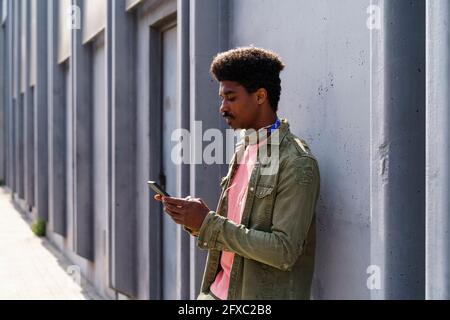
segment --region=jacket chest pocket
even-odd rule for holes
[[[255,197],[251,218],[251,224],[257,228],[266,231],[270,230],[272,222],[272,215],[274,200],[274,186],[266,185],[257,185],[254,193]]]
[[[277,177],[273,175],[260,175],[257,180],[257,182],[255,188],[255,197],[259,199],[273,198],[274,194],[273,195],[274,191]]]

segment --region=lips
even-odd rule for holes
[[[229,124],[233,119],[234,118],[228,117],[224,117],[225,121]]]

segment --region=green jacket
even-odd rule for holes
[[[236,253],[231,270],[228,296],[228,300],[247,299],[309,299],[314,266],[315,244],[315,210],[320,188],[320,177],[318,164],[306,143],[291,133],[287,121],[283,119],[278,131],[278,139],[272,138],[273,134],[267,139],[267,150],[278,150],[278,157],[269,157],[275,153],[258,154],[258,159],[249,181],[247,197],[240,226],[227,219],[227,194],[226,190],[237,167],[237,156],[246,146],[242,143],[238,144],[234,157],[230,164],[228,173],[221,181],[222,190],[217,210],[209,212],[198,233],[198,247],[209,250],[201,288],[202,293],[208,293],[218,271],[222,250]],[[268,162],[268,159],[279,159],[277,170],[269,175],[265,169],[276,161]]]

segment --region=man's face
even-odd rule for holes
[[[220,86],[219,95],[222,99],[222,103],[220,108],[220,112],[230,127],[234,129],[246,129],[253,128],[255,121],[258,117],[260,109],[257,103],[256,93],[249,94],[243,86],[236,82],[232,81],[220,81]]]

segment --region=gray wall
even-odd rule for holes
[[[448,147],[445,143],[448,132],[448,97],[444,89],[448,81],[448,15],[442,13],[449,8],[445,1],[425,1],[297,0],[148,0],[144,1],[100,0],[98,8],[106,9],[95,17],[105,17],[107,23],[83,24],[95,26],[95,30],[70,30],[71,41],[59,27],[62,2],[55,0],[37,3],[37,29],[32,29],[31,22],[19,23],[19,11],[24,6],[27,17],[32,16],[31,1],[8,1],[8,16],[0,31],[0,107],[0,124],[5,144],[0,155],[0,179],[5,176],[8,189],[24,210],[48,221],[48,238],[72,260],[105,298],[174,299],[194,299],[198,294],[206,255],[180,227],[169,224],[158,203],[153,201],[145,181],[152,179],[164,181],[173,194],[199,196],[212,208],[216,207],[219,178],[225,174],[227,166],[199,164],[168,166],[166,142],[170,127],[189,129],[195,139],[209,128],[226,128],[219,114],[218,86],[208,73],[211,60],[217,52],[238,46],[256,45],[277,51],[285,63],[279,114],[289,120],[293,132],[308,142],[319,161],[322,180],[317,215],[318,241],[313,289],[313,299],[394,299],[448,298],[447,264],[448,260]],[[36,55],[24,54],[34,40],[38,45]],[[370,4],[380,16],[379,24],[370,19]],[[367,284],[376,277],[381,286],[370,289]],[[85,1],[76,0],[84,18]],[[165,41],[164,33],[173,27],[170,41]],[[21,66],[18,52],[23,52],[26,63]],[[203,132],[197,130],[195,121],[202,121]],[[207,146],[192,144],[192,152]],[[370,275],[369,266],[377,271]]]
[[[403,2],[382,1],[381,5],[383,10],[383,22],[381,32],[374,37],[379,53],[379,58],[373,68],[373,83],[378,85],[373,94],[374,98],[372,117],[372,192],[372,263],[380,266],[382,271],[382,291],[373,293],[373,298],[398,299],[425,299],[425,72],[425,3],[421,1]]]
[[[109,253],[107,249],[108,215],[108,209],[109,207],[108,198],[108,123],[106,97],[106,60],[104,39],[104,35],[100,34],[92,45],[93,67],[92,71],[93,87],[93,147],[93,188],[94,224],[94,260],[99,266],[95,268],[95,286],[103,288],[108,285],[109,272],[108,265]]]
[[[282,95],[279,114],[290,120],[292,131],[307,140],[318,159],[322,176],[321,193],[317,211],[318,227],[318,247],[313,291],[315,299],[352,298],[424,298],[424,203],[424,159],[425,153],[424,128],[425,93],[424,80],[425,45],[425,19],[423,2],[389,1],[287,1],[280,2],[248,0],[242,1],[234,0],[230,7],[230,47],[252,44],[274,50],[280,54],[287,66],[282,75]],[[366,270],[371,264],[380,267],[382,282],[380,290],[369,290],[366,284],[368,277]],[[372,3],[377,5],[384,20],[380,30],[370,30],[366,23],[369,17],[367,10]],[[381,164],[392,168],[389,174],[378,171]],[[374,97],[378,85],[383,88]],[[380,237],[377,228],[385,228]],[[377,225],[382,218],[384,225]],[[378,181],[381,172],[384,179]]]
[[[450,172],[448,164],[450,160],[450,146],[448,137],[450,136],[450,97],[449,93],[450,81],[450,2],[442,0],[434,1],[428,0],[426,9],[427,17],[427,77],[426,81],[427,89],[426,137],[427,145],[426,157],[427,161],[426,174],[427,199],[426,206],[426,220],[427,224],[426,233],[426,299],[450,299],[450,252],[447,247],[450,242],[450,202],[449,198],[450,188]]]
[[[316,299],[343,298],[369,298],[369,292],[366,286],[366,269],[370,264],[369,176],[370,114],[370,31],[365,24],[367,17],[366,11],[369,1],[300,1],[296,0],[277,2],[265,1],[263,6],[259,1],[246,0],[242,1],[236,0],[231,2],[230,15],[230,47],[252,44],[273,50],[279,54],[287,66],[281,75],[282,85],[282,94],[279,107],[279,115],[288,119],[293,132],[307,141],[318,159],[321,172],[321,192],[317,213],[317,255],[313,294]],[[250,27],[264,24],[261,28]]]

